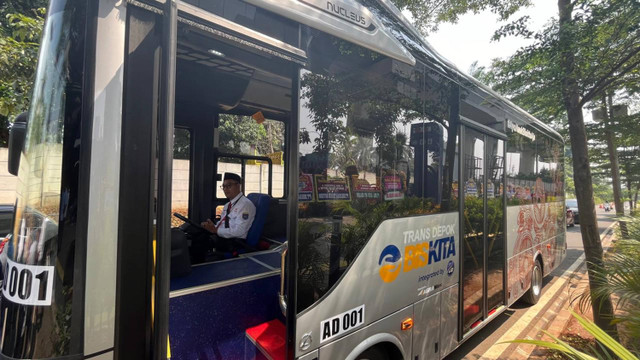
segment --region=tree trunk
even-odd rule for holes
[[[594,290],[602,280],[594,270],[599,265],[603,265],[603,251],[598,230],[593,193],[592,181],[588,153],[586,131],[580,101],[580,93],[575,72],[575,56],[573,48],[572,27],[572,16],[573,6],[570,0],[558,0],[559,20],[559,31],[562,54],[562,87],[563,101],[568,114],[569,131],[574,172],[574,181],[580,219],[580,227],[587,265],[591,295],[594,295]],[[616,326],[611,324],[613,309],[612,303],[609,297],[603,299],[592,296],[592,305],[594,321],[598,326],[613,336],[617,337]]]
[[[633,210],[633,190],[631,190],[631,179],[629,176],[629,178],[627,181],[627,193],[629,196],[629,210]],[[628,171],[627,174],[629,173]]]
[[[613,103],[612,94],[608,94],[606,98],[603,98],[604,112],[604,119],[607,145],[611,167],[611,172],[614,200],[616,215],[620,216],[624,216],[624,207],[621,198],[621,185],[616,142],[611,128],[613,120]]]
[[[627,185],[627,196],[629,196],[629,211],[633,211],[633,188],[632,190],[633,184],[633,179],[631,173],[631,166],[630,161],[629,159],[625,157],[624,166],[624,171],[626,175]]]

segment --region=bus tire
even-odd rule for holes
[[[389,355],[385,348],[382,346],[374,346],[366,350],[355,359],[357,360],[384,360],[389,359]]]
[[[542,288],[543,278],[542,266],[539,259],[536,258],[533,269],[532,267],[531,284],[529,289],[522,299],[527,303],[531,305],[535,305],[539,300],[541,293]]]

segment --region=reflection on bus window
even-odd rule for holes
[[[561,160],[563,150],[559,143],[541,134],[536,140],[537,179],[540,179],[541,183],[537,198],[538,202],[545,202],[562,201],[563,174]]]
[[[503,187],[504,151],[504,141],[490,137],[487,140],[488,169],[487,178],[487,220],[486,218],[487,242],[487,307],[489,311],[494,309],[503,304],[504,295],[503,288],[505,249],[504,222],[504,191]]]
[[[464,200],[464,246],[465,250],[462,262],[462,273],[463,321],[463,332],[467,332],[477,320],[482,319],[483,297],[484,297],[483,276],[485,258],[484,257],[485,220],[484,213],[484,198],[485,190],[484,186],[485,174],[485,149],[486,143],[483,134],[472,129],[466,129],[464,143],[464,165],[463,176],[464,186],[463,190]]]
[[[507,189],[506,193],[509,205],[519,205],[550,202],[562,200],[564,189],[563,178],[564,174],[563,169],[563,149],[561,144],[549,138],[536,129],[515,124],[511,121],[508,133],[509,137],[507,152]]]
[[[505,124],[504,120],[506,117],[505,113],[500,106],[487,106],[493,102],[492,96],[482,89],[476,84],[462,80],[464,85],[461,91],[460,111],[460,115],[475,122],[499,131],[504,132],[505,128]]]
[[[190,161],[191,155],[191,133],[188,129],[176,128],[174,132],[173,170],[172,183],[171,213],[179,213],[186,217],[189,217],[189,203],[190,171],[191,165]],[[182,223],[178,218],[172,217],[173,226],[178,226]]]
[[[506,193],[507,197],[507,201],[509,205],[523,205],[532,203],[532,191],[535,192],[536,172],[536,153],[535,134],[532,128],[510,123],[508,134],[509,138],[506,157],[507,187]]]
[[[299,190],[299,237],[298,310],[302,311],[316,301],[335,284],[366,243],[379,224],[385,219],[428,214],[457,210],[457,120],[451,124],[448,101],[454,86],[422,64],[412,67],[356,46],[324,35],[314,39],[309,51],[311,67],[301,71]],[[324,59],[333,59],[331,63],[314,66],[315,52]]]
[[[259,112],[251,116],[221,114],[219,124],[219,148],[222,153],[269,157],[273,163],[272,184],[272,198],[282,198],[284,194],[284,155],[285,127],[283,122],[267,119]],[[246,162],[244,181],[244,193],[268,193],[269,170],[267,161],[250,160]],[[239,159],[227,158],[220,158],[218,164],[218,173],[231,172],[241,175],[241,165]],[[217,187],[217,198],[224,198],[224,193]]]

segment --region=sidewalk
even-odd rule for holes
[[[544,306],[532,322],[521,333],[512,335],[514,339],[519,339],[552,340],[542,333],[543,329],[558,338],[564,331],[572,318],[569,310],[576,307],[577,303],[571,303],[571,301],[584,291],[588,286],[588,278],[586,268],[586,262],[583,260],[565,282],[565,284],[554,294],[553,299]],[[510,344],[502,353],[499,358],[504,359],[548,359],[549,355],[547,349],[527,344]],[[603,248],[606,252],[611,244],[615,235],[612,226],[601,235]]]
[[[545,330],[552,335],[558,338],[564,333],[572,317],[569,309],[574,309],[578,306],[576,302],[571,303],[571,300],[576,299],[588,286],[588,279],[585,262],[584,261],[573,277],[569,282],[566,289],[556,303],[558,306],[554,313],[557,314]],[[529,357],[524,357],[530,359],[548,359],[548,350],[544,348],[536,347],[531,349]],[[535,339],[539,340],[552,341],[549,337],[543,334],[539,329],[535,335]]]

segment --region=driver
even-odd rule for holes
[[[232,252],[239,247],[237,241],[245,242],[249,229],[253,222],[256,213],[256,209],[253,203],[242,194],[241,187],[242,180],[239,175],[227,172],[224,176],[221,188],[229,201],[224,206],[221,215],[221,219],[215,224],[209,219],[201,223],[203,227],[213,233],[213,245],[217,252]]]

